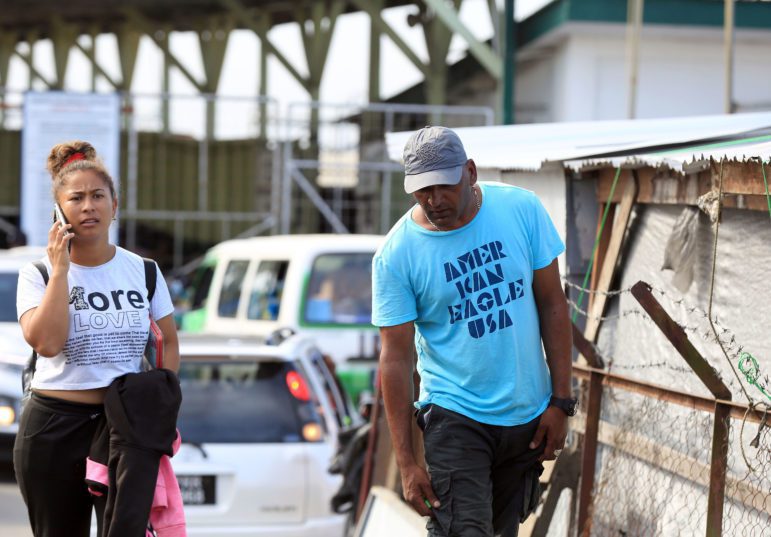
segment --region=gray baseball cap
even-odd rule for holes
[[[468,160],[462,143],[456,132],[445,127],[437,126],[427,126],[414,133],[408,140],[404,148],[403,157],[405,169],[405,177],[404,186],[406,193],[410,194],[422,188],[435,185],[455,185],[461,180],[463,167]]]

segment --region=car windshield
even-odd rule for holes
[[[253,278],[251,293],[247,310],[247,319],[270,320],[278,319],[284,285],[289,262],[277,260],[261,261]]]
[[[318,415],[315,409],[315,399],[307,382],[291,363],[275,361],[238,361],[208,360],[197,357],[188,361],[183,358],[179,374],[183,398],[178,420],[178,426],[183,441],[193,443],[275,443],[304,441],[303,428],[309,424],[320,424]]]
[[[0,322],[16,322],[16,294],[18,278],[18,274],[14,272],[12,273],[0,273]]]
[[[213,265],[200,265],[195,271],[192,277],[189,292],[190,309],[198,309],[205,306],[211,284],[215,266]]]
[[[248,260],[234,260],[229,263],[224,276],[219,298],[218,311],[219,316],[224,317],[236,317],[241,294],[243,281],[249,264]]]

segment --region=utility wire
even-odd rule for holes
[[[718,206],[713,245],[713,251],[711,275],[708,309],[708,320],[719,345],[723,353],[739,383],[741,389],[750,404],[754,404],[754,401],[746,389],[723,344],[719,337],[712,318],[712,307],[713,303],[716,269],[717,252],[723,197],[723,165],[725,158],[720,160],[718,199]]]
[[[613,197],[621,171],[621,167],[619,166],[616,171],[615,175],[603,213],[600,226],[594,244],[591,257],[577,301],[577,306],[580,307],[582,303],[584,292],[584,288],[586,288],[592,269],[599,244],[609,211]],[[573,315],[572,320],[574,323],[576,320],[579,312],[576,310]]]

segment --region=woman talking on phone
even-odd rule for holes
[[[26,503],[33,532],[36,537],[89,536],[92,507],[96,506],[101,534],[105,498],[90,495],[85,482],[86,463],[96,430],[105,413],[105,397],[111,384],[125,375],[140,372],[151,316],[160,328],[163,336],[164,368],[177,372],[180,363],[172,302],[160,271],[153,262],[157,285],[150,301],[143,259],[109,242],[110,228],[116,214],[118,202],[113,181],[90,143],[77,141],[56,145],[51,149],[47,164],[53,183],[53,198],[62,214],[49,229],[47,255],[41,260],[49,274],[47,283],[40,269],[31,263],[20,271],[17,299],[17,312],[24,336],[39,356],[31,385],[32,394],[23,411],[14,449],[14,464],[17,480]],[[175,375],[160,371],[175,379]]]

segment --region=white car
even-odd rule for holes
[[[23,368],[28,356],[19,352],[15,345],[8,345],[9,339],[0,337],[0,464],[12,464],[12,452],[16,434],[18,430],[18,422],[20,415],[20,403],[22,395],[21,378]]]
[[[296,335],[257,340],[236,339],[224,336],[183,334],[180,339],[181,364],[180,377],[183,399],[178,422],[183,444],[171,461],[182,490],[189,535],[217,537],[232,535],[301,537],[343,537],[346,518],[331,511],[330,500],[340,487],[342,478],[327,471],[337,447],[338,433],[342,427],[359,421],[335,381],[320,352],[310,339]]]
[[[337,375],[354,401],[362,391],[372,391],[373,371],[379,351],[379,332],[371,323],[371,259],[383,240],[383,236],[319,234],[314,235],[281,235],[224,241],[209,250],[194,273],[189,291],[189,310],[181,315],[181,329],[187,331],[233,335],[266,336],[278,328],[289,327],[314,339],[323,353],[331,357],[337,365]]]
[[[18,425],[22,392],[21,377],[23,367],[30,355],[32,349],[23,338],[21,329],[16,319],[16,293],[19,269],[28,262],[42,258],[45,253],[45,247],[20,247],[0,251],[0,463],[7,464],[12,461],[12,449]]]

